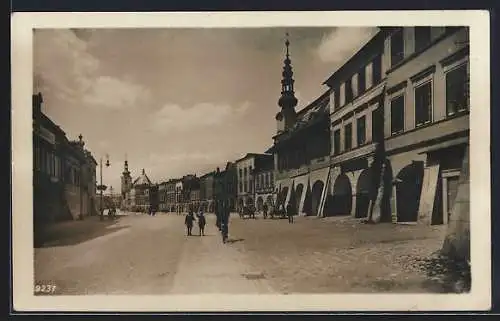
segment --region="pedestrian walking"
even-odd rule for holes
[[[203,235],[204,237],[204,230],[206,223],[206,219],[202,210],[199,214],[198,217],[199,235],[201,236]]]
[[[292,206],[291,203],[288,203],[287,207],[286,205],[286,212],[288,219],[288,221],[290,224],[295,222],[294,221],[292,210]]]
[[[267,217],[268,211],[268,207],[267,203],[264,203],[263,208],[263,216],[265,220]]]
[[[228,228],[230,212],[229,205],[227,204],[227,200],[222,202],[221,215],[221,231],[223,243],[226,243],[228,239]]]
[[[190,236],[192,235],[192,232],[193,224],[195,220],[195,218],[192,212],[191,211],[186,215],[185,220],[185,224],[187,228],[187,235]]]

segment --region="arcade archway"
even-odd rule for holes
[[[424,171],[423,162],[413,162],[412,164],[408,165],[401,170],[396,177],[396,192],[397,222],[416,222],[418,218],[418,211]]]
[[[337,177],[334,184],[333,191],[333,206],[331,206],[332,210],[331,211],[332,215],[350,215],[352,207],[352,190],[350,181],[345,173]]]
[[[295,213],[298,213],[300,209],[300,199],[301,201],[304,185],[302,184],[298,184],[295,189],[294,194],[295,203],[294,205]]]
[[[361,172],[356,187],[356,197],[355,218],[364,218],[368,216],[368,212],[369,208],[371,191],[372,173],[371,169],[366,169]]]
[[[323,193],[324,184],[321,180],[317,180],[312,186],[311,191],[311,209],[312,215],[317,215],[321,199],[322,191]]]
[[[260,195],[257,199],[257,209],[258,211],[262,211],[263,209],[264,201],[262,197]]]

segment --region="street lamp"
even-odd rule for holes
[[[103,160],[101,156],[100,161],[100,184],[97,189],[100,191],[100,220],[103,221],[104,219],[103,199],[103,191],[107,188],[105,187],[107,186],[103,185],[102,176],[103,167],[102,166],[102,162]],[[106,161],[105,166],[108,167],[110,166],[109,157],[110,156],[106,154]]]

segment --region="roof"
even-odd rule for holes
[[[383,47],[385,38],[398,27],[379,27],[379,31],[361,48],[339,68],[326,80],[322,83],[331,86],[334,82],[341,81],[346,77],[350,77],[353,69],[359,67],[361,63],[371,59],[370,55],[370,51],[379,46]]]
[[[150,185],[152,184],[150,180],[146,174],[145,173],[144,169],[143,168],[142,173],[134,182],[133,185]]]
[[[267,156],[271,156],[270,154],[264,153],[247,153],[246,155],[236,160],[235,163],[239,162],[240,161],[244,160],[251,157]]]
[[[329,107],[330,95],[329,97],[330,90],[327,90],[319,97],[314,101],[304,108],[297,113],[297,117],[296,122],[292,128],[287,131],[280,133],[272,138],[289,136],[302,129],[310,126],[324,119],[324,117],[329,116]],[[273,148],[272,147],[265,152],[272,152]]]

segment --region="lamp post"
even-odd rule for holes
[[[100,161],[100,186],[99,184],[98,189],[100,192],[100,220],[103,221],[104,219],[103,196],[103,192],[106,188],[107,187],[103,185],[102,176],[103,170],[102,161],[103,161],[101,156]],[[106,162],[105,166],[108,167],[110,166],[109,157],[109,155],[106,155]]]

